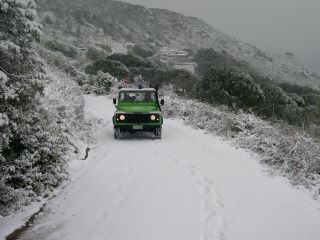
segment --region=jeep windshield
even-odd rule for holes
[[[156,93],[153,91],[122,91],[124,92],[120,92],[119,98],[119,102],[124,103],[141,103],[145,102],[147,103],[156,102]]]

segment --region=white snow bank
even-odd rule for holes
[[[320,146],[319,141],[300,131],[283,123],[271,124],[267,121],[261,119],[252,114],[248,114],[241,111],[235,113],[222,106],[214,107],[207,104],[192,100],[182,99],[173,94],[165,94],[169,95],[166,99],[166,104],[163,109],[166,116],[179,118],[183,119],[185,123],[197,128],[203,129],[211,133],[216,134],[232,141],[237,146],[252,150],[264,157],[262,161],[272,167],[273,172],[286,176],[295,184],[301,184],[312,190],[315,197],[319,197],[320,189]]]
[[[84,110],[85,101],[79,86],[67,75],[54,69],[47,67],[46,72],[47,74],[45,78],[47,81],[45,85],[44,96],[42,100],[43,107],[48,111],[51,117],[58,117],[57,121],[59,121],[64,131],[65,136],[69,139],[71,146],[66,146],[74,150],[69,152],[69,156],[64,156],[68,159],[69,171],[73,177],[74,176],[79,175],[88,164],[88,162],[82,160],[85,156],[87,147],[93,143],[91,132],[92,130],[92,122],[96,121],[90,118],[85,119]],[[0,217],[0,239],[4,239],[7,235],[12,233],[15,230],[25,225],[29,218],[38,211],[49,198],[57,193],[63,186],[59,189],[52,193],[45,199],[38,198],[38,202],[33,203],[29,206],[23,208],[15,213],[5,217]],[[6,122],[6,116],[0,113],[0,125]]]
[[[0,240],[5,240],[6,237],[17,229],[23,227],[29,218],[34,214],[39,211],[39,210],[42,206],[46,200],[42,200],[42,201],[35,203],[34,203],[20,211],[14,214],[4,217],[0,217]]]

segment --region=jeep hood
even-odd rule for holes
[[[122,105],[118,106],[118,111],[129,113],[147,113],[155,111],[159,111],[158,107],[155,105],[125,105]]]

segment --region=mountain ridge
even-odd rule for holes
[[[53,5],[51,0],[36,0],[39,7],[40,17],[43,23],[47,17],[52,18],[52,24],[45,23],[44,31],[46,36],[59,31],[61,35],[57,34],[52,37],[60,39],[73,37],[71,42],[75,42],[75,36],[77,33],[84,39],[83,46],[97,45],[99,41],[102,42],[107,38],[111,38],[114,43],[118,42],[123,45],[122,48],[127,48],[127,44],[142,44],[157,50],[163,47],[198,50],[202,48],[212,48],[217,51],[226,52],[238,60],[247,62],[262,75],[270,78],[276,81],[284,82],[317,88],[320,88],[320,75],[312,71],[307,67],[292,56],[275,54],[265,52],[248,43],[243,42],[234,37],[231,37],[200,19],[196,17],[189,17],[171,10],[153,8],[149,8],[124,2],[114,1],[93,0],[89,2],[82,0],[56,0]],[[88,43],[88,39],[93,40]]]

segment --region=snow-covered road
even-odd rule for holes
[[[164,125],[163,139],[153,141],[147,134],[134,135],[118,141],[114,141],[111,119],[114,109],[111,101],[102,97],[86,96],[86,110],[88,117],[94,117],[105,120],[99,130],[97,147],[92,153],[89,166],[81,175],[77,177],[56,197],[50,201],[32,226],[20,239],[25,240],[198,240],[320,240],[320,212],[319,205],[306,191],[294,189],[284,178],[267,176],[256,158],[243,150],[235,148],[218,138],[186,126],[180,120],[166,120]]]

